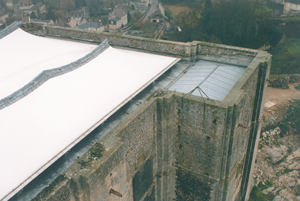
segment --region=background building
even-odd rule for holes
[[[300,1],[298,0],[286,0],[284,3],[284,13],[299,13],[300,9]]]
[[[115,7],[115,8],[110,16],[109,23],[109,30],[115,31],[113,30],[119,29],[126,25],[128,22],[128,17],[126,12],[120,7]]]

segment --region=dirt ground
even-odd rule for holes
[[[170,13],[171,11],[173,17],[176,17],[180,12],[189,11],[191,10],[189,7],[177,5],[165,5],[164,7],[169,10],[170,10]]]
[[[264,107],[265,105],[265,109],[267,109],[278,104],[284,104],[284,103],[294,99],[300,99],[300,90],[295,89],[293,84],[289,84],[289,89],[284,89],[274,88],[268,87],[267,89],[265,101]]]

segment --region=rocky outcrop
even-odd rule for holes
[[[287,154],[287,152],[288,148],[286,146],[282,145],[279,147],[272,147],[274,148],[268,147],[267,149],[267,153],[269,156],[271,160],[271,161],[273,164],[278,162],[282,160]]]
[[[255,168],[254,177],[254,184],[265,197],[262,197],[266,200],[281,201],[300,201],[300,158],[299,137],[292,135],[287,135],[282,137],[280,128],[276,126],[276,128],[262,133],[259,146],[259,149],[257,153],[257,160]]]
[[[269,79],[268,85],[269,87],[280,88],[286,89],[289,88],[288,84],[294,83],[296,89],[298,89],[300,85],[300,74],[284,75],[284,74],[282,75],[272,75]]]

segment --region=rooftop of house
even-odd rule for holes
[[[44,4],[41,2],[40,2],[36,4],[30,9],[32,10],[36,10],[40,8],[45,5],[46,4]]]
[[[115,23],[121,19],[122,18],[118,17],[114,17],[114,18],[109,19],[109,24],[117,24]]]
[[[99,23],[93,22],[89,22],[87,23],[86,23],[78,25],[78,28],[82,29],[86,29],[91,27],[94,28],[99,28]]]
[[[20,3],[23,4],[32,4],[32,1],[30,0],[20,0]]]
[[[159,10],[156,11],[149,16],[149,18],[163,18],[163,16]]]
[[[120,18],[128,14],[120,7],[116,7],[113,11],[116,17],[120,17]]]

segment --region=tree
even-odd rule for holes
[[[74,0],[75,4],[75,7],[78,8],[84,7],[88,5],[87,4],[85,0]]]
[[[100,0],[91,0],[87,2],[87,4],[89,11],[91,17],[96,18],[101,16],[103,11],[102,8],[103,2]]]
[[[129,10],[127,13],[127,18],[128,24],[131,20],[131,16]]]
[[[72,0],[61,0],[60,3],[60,7],[65,11],[69,12],[69,11],[74,9],[75,7],[75,2]]]
[[[46,15],[46,19],[50,19],[54,21],[55,19],[56,21],[56,18],[53,8],[50,6],[47,11]]]
[[[212,42],[218,41],[224,44],[238,46],[253,48],[258,48],[267,43],[275,46],[279,41],[283,34],[276,26],[273,15],[260,3],[250,0],[233,0],[221,1],[212,5],[211,4],[210,0],[205,0],[202,9],[198,12],[195,8],[193,11],[180,14],[177,20],[178,26],[181,26],[182,32],[176,34],[177,40],[185,42],[195,40],[202,40]]]
[[[30,17],[32,19],[36,19],[37,17],[36,13],[35,12],[31,12]]]
[[[173,20],[172,14],[170,10],[166,9],[165,10],[165,15],[169,20]]]

